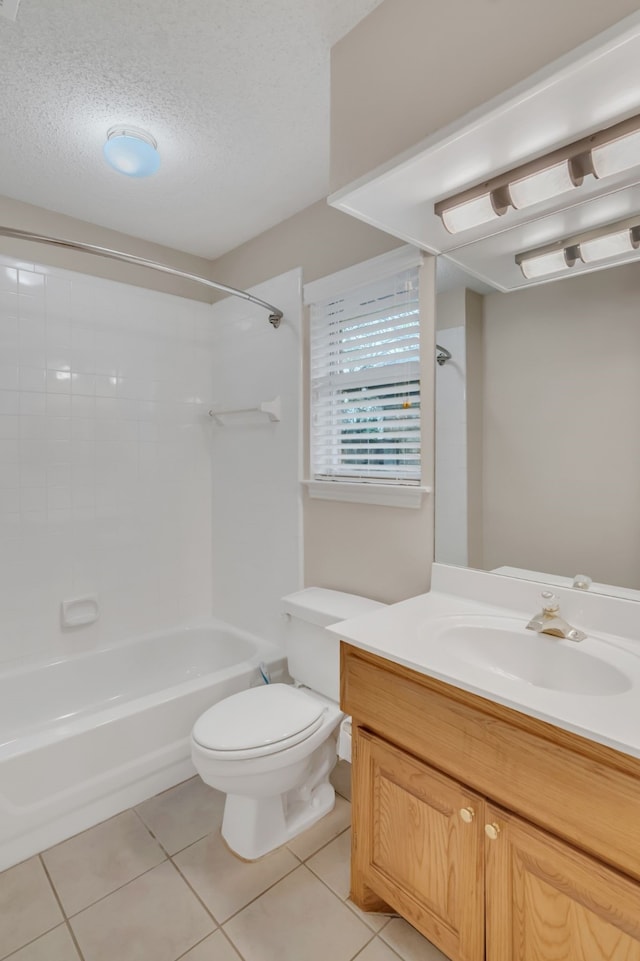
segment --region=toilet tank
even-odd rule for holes
[[[285,631],[285,645],[288,661],[289,672],[296,681],[335,701],[339,701],[339,674],[340,668],[339,637],[325,629],[328,625],[380,609],[387,605],[363,597],[327,589],[312,587],[285,596],[282,600],[282,609],[288,621]]]

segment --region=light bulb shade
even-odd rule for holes
[[[523,274],[528,279],[532,279],[564,271],[569,269],[572,263],[567,260],[564,249],[560,249],[521,259],[519,264]]]
[[[446,229],[453,234],[493,220],[500,216],[494,205],[491,194],[487,193],[473,199],[451,207],[442,211],[440,215]]]
[[[512,202],[516,209],[520,209],[537,204],[561,194],[571,189],[577,185],[568,160],[564,160],[518,180],[509,183],[509,191]]]
[[[112,168],[119,172],[132,177],[145,177],[154,174],[160,166],[160,158],[155,139],[149,134],[136,128],[117,127],[109,129],[103,151],[105,158]]]
[[[596,177],[601,178],[613,175],[631,168],[640,164],[640,130],[631,133],[612,141],[593,148],[591,152],[593,169]]]
[[[581,260],[586,263],[590,263],[606,259],[633,251],[639,245],[634,241],[630,228],[610,233],[581,242],[579,246]]]

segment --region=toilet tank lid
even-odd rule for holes
[[[380,602],[364,597],[334,590],[315,587],[311,587],[295,592],[282,598],[282,608],[284,613],[297,617],[307,622],[322,626],[327,626],[346,619],[369,613],[388,606]]]

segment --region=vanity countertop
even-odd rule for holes
[[[634,637],[606,633],[585,623],[592,608],[598,615],[600,606],[615,603],[614,598],[575,599],[575,593],[559,591],[563,614],[572,625],[587,630],[588,638],[578,643],[525,630],[527,622],[534,614],[539,595],[531,585],[531,609],[522,609],[522,581],[509,593],[509,578],[499,578],[506,583],[506,606],[489,603],[476,598],[447,592],[433,585],[431,592],[337,624],[329,628],[343,640],[386,659],[633,756],[640,757],[640,641]],[[527,661],[523,677],[510,669],[511,643]],[[493,639],[497,632],[503,642],[498,648],[498,664],[491,663]],[[481,647],[488,639],[491,649],[487,655]],[[626,619],[612,617],[614,627]],[[479,579],[496,576],[474,572]],[[480,658],[474,646],[480,637]],[[495,582],[487,593],[495,595]],[[469,583],[469,572],[464,573],[465,582]],[[617,601],[626,606],[635,602]],[[598,690],[602,678],[603,694]],[[537,671],[544,680],[539,684]],[[449,581],[449,576],[435,580]]]

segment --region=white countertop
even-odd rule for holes
[[[572,609],[573,594],[553,588],[561,596],[561,613],[574,626],[587,631],[588,637],[579,643],[549,637],[548,643],[563,645],[606,662],[623,673],[631,682],[628,690],[612,694],[578,694],[539,686],[453,655],[447,646],[446,635],[452,625],[476,618],[490,624],[503,617],[503,623],[523,629],[538,609],[539,590],[530,583],[531,599],[530,609],[523,610],[522,581],[510,592],[509,578],[498,578],[502,586],[490,581],[489,595],[506,595],[505,607],[476,599],[482,588],[482,581],[474,581],[475,599],[440,589],[334,625],[328,629],[353,645],[414,670],[633,756],[640,757],[640,642],[637,634],[626,636],[590,631],[589,619],[600,624],[608,615],[613,624],[640,624],[640,604],[624,608],[616,620],[614,604],[630,605],[635,602],[605,598],[576,599]],[[465,571],[458,586],[450,576],[435,578],[443,586],[464,589],[475,574],[480,579],[496,575]],[[532,644],[539,636],[532,633]]]

